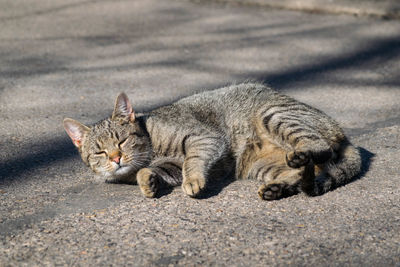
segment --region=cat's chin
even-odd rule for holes
[[[96,175],[95,179],[97,182],[116,183],[127,182],[125,181],[135,180],[135,177],[131,177],[131,176],[135,176],[135,170],[133,167],[129,166],[123,166],[118,168],[118,169],[111,173],[110,172],[104,173],[101,175]]]
[[[114,176],[118,177],[125,176],[129,174],[134,172],[133,168],[129,166],[124,166],[120,167],[116,170],[115,171],[113,175]]]

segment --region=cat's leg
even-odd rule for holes
[[[288,144],[293,149],[286,154],[287,165],[293,168],[298,168],[302,166],[306,166],[311,159],[316,164],[322,164],[328,161],[332,156],[332,149],[325,138],[320,133],[315,125],[318,125],[319,114],[313,114],[314,110],[301,110],[302,106],[297,110],[270,109],[262,119],[262,123],[266,130],[268,135],[282,143]],[[339,140],[332,140],[332,142]]]
[[[288,166],[285,160],[286,152],[283,148],[272,142],[266,139],[257,143],[259,145],[249,144],[243,153],[238,165],[244,166],[239,171],[243,177],[256,179],[263,182],[258,191],[259,196],[265,200],[274,200],[293,195],[299,192],[305,186],[311,182],[313,186],[314,178],[314,165],[311,163],[304,167],[296,168],[292,168]]]
[[[295,169],[288,167],[284,161],[279,162],[275,161],[272,161],[267,158],[261,158],[254,163],[251,170],[249,174],[251,178],[254,178],[264,183],[259,187],[258,193],[261,198],[267,200],[274,200],[289,196],[298,193],[298,187],[301,177],[301,173],[300,169]]]
[[[299,192],[301,179],[304,171],[304,167],[295,169],[288,166],[287,165],[284,159],[284,153],[282,149],[281,155],[278,159],[277,154],[266,155],[260,158],[252,165],[247,177],[261,181],[264,183],[258,188],[258,193],[261,198],[265,200],[274,200],[293,195]]]
[[[147,168],[143,168],[138,171],[137,176],[137,181],[143,195],[150,198],[155,197],[159,189],[167,187],[176,186],[180,185],[182,182],[182,161],[176,159],[168,158],[159,158],[152,162]]]
[[[196,135],[188,138],[185,143],[185,158],[182,170],[183,177],[182,188],[185,193],[190,196],[193,197],[199,194],[201,190],[205,187],[210,171],[223,156],[227,154],[227,145],[225,139],[217,135],[207,134],[209,135]]]
[[[313,187],[315,178],[314,171],[314,166],[311,162],[305,166],[296,169],[288,167],[286,164],[278,165],[265,165],[259,168],[264,172],[263,176],[258,178],[265,182],[258,188],[258,194],[262,200],[275,200],[294,195],[298,193],[302,190],[307,189],[311,186]]]

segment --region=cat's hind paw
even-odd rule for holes
[[[286,185],[277,183],[275,184],[264,184],[259,187],[258,192],[259,197],[263,200],[276,200],[282,198],[283,196],[284,186]]]
[[[287,153],[286,156],[286,162],[289,167],[294,168],[299,168],[303,166],[305,166],[312,160],[313,163],[318,164],[322,164],[330,160],[333,154],[330,148],[325,150],[307,151],[292,151]]]
[[[158,182],[156,174],[150,169],[148,168],[142,168],[137,174],[137,181],[141,191],[143,195],[149,198],[154,198],[156,194],[158,187]]]
[[[259,197],[263,200],[267,200],[269,201],[273,200],[277,200],[297,194],[299,191],[298,185],[297,183],[293,184],[289,184],[284,182],[272,181],[270,183],[261,185],[259,188],[258,193]]]
[[[310,160],[310,158],[309,153],[302,151],[291,151],[286,154],[286,162],[289,167],[294,168],[299,168],[303,166],[307,165]]]

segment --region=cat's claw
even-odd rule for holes
[[[151,169],[147,168],[142,168],[137,174],[137,181],[141,191],[143,195],[149,198],[154,198],[156,194],[158,187],[157,179],[156,174],[153,173]]]

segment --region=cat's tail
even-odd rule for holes
[[[361,172],[361,156],[359,150],[346,140],[341,146],[337,154],[336,158],[331,160],[326,163],[323,173],[315,178],[314,173],[310,175],[305,175],[302,184],[302,189],[306,194],[315,196],[317,195],[321,195],[340,186],[347,184],[357,175]],[[308,167],[308,172],[311,173],[310,167]]]

